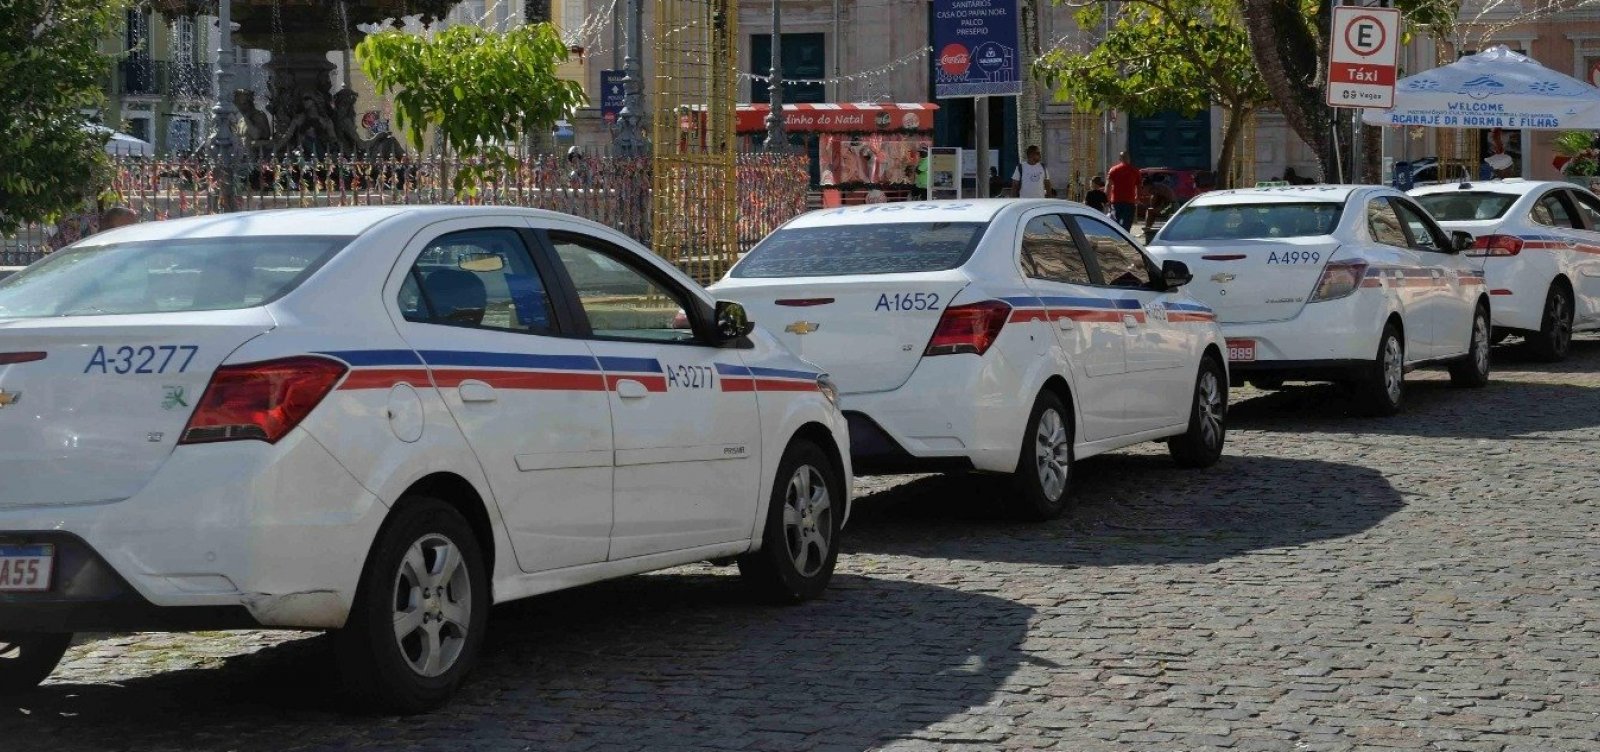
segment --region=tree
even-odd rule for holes
[[[1122,110],[1139,116],[1169,109],[1192,114],[1208,110],[1213,104],[1227,108],[1228,116],[1216,170],[1220,185],[1225,185],[1243,127],[1256,108],[1273,100],[1254,66],[1249,43],[1234,0],[1128,0],[1102,41],[1086,54],[1059,50],[1048,52],[1040,66],[1058,98],[1070,100],[1080,108]],[[1100,3],[1083,6],[1076,15],[1079,28],[1097,28],[1104,20]]]
[[[381,95],[394,93],[396,127],[417,150],[423,148],[430,127],[447,150],[464,159],[452,182],[458,192],[469,192],[482,178],[499,168],[512,169],[517,162],[508,147],[528,133],[546,131],[587,101],[580,83],[559,78],[556,67],[567,59],[567,47],[552,24],[542,23],[521,26],[506,32],[491,32],[472,25],[452,26],[429,38],[391,30],[367,36],[355,49],[356,58]]]
[[[99,0],[8,0],[0,5],[0,234],[10,234],[29,222],[49,221],[78,206],[97,189],[108,163],[103,147],[107,135],[86,130],[82,110],[102,103],[101,80],[109,73],[110,60],[98,50],[99,42],[113,33],[123,5]]]

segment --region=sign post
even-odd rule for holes
[[[975,148],[979,161],[975,197],[988,197],[988,96],[1019,96],[1023,89],[1018,0],[933,0],[934,19],[932,47],[935,57],[935,97],[939,99],[974,97]]]
[[[1326,100],[1331,107],[1359,110],[1393,108],[1401,30],[1401,15],[1397,9],[1357,6],[1338,6],[1333,9]],[[1360,117],[1352,117],[1350,174],[1359,176],[1361,168]],[[1334,130],[1335,155],[1337,155],[1337,126]]]

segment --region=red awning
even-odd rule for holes
[[[893,103],[879,104],[857,103],[817,103],[813,104],[784,104],[783,109],[785,116],[785,130],[789,132],[924,132],[933,130],[933,116],[938,106],[931,103]],[[765,104],[739,105],[737,112],[737,133],[753,133],[765,131],[769,105]]]

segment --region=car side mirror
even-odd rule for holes
[[[1174,260],[1164,260],[1161,267],[1163,283],[1167,289],[1175,289],[1188,284],[1193,280],[1193,275],[1185,263]]]
[[[754,324],[749,321],[746,311],[740,303],[723,300],[718,300],[715,305],[714,316],[715,336],[719,343],[733,341],[749,335],[754,330]]]
[[[1455,251],[1462,252],[1471,249],[1475,242],[1474,236],[1470,233],[1460,230],[1456,230],[1451,232],[1452,243]]]

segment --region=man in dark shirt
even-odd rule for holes
[[[1085,196],[1084,203],[1097,211],[1105,213],[1109,202],[1109,198],[1105,190],[1106,184],[1105,178],[1097,175],[1091,180],[1091,187]]]

